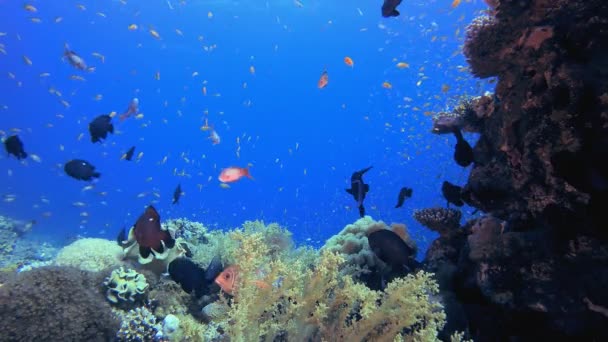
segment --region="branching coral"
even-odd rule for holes
[[[434,336],[443,325],[445,317],[440,304],[430,299],[439,289],[429,273],[422,272],[392,281],[384,292],[373,291],[361,284],[355,283],[350,276],[342,276],[340,270],[345,260],[340,254],[324,251],[313,269],[307,267],[297,260],[270,260],[269,249],[260,233],[246,234],[236,230],[230,237],[240,242],[241,248],[235,258],[240,271],[232,300],[224,299],[231,307],[221,325],[233,341],[260,340],[272,341],[279,335],[295,341],[311,339],[336,340],[367,340],[392,339],[404,332],[411,336]]]
[[[155,341],[157,335],[162,329],[161,325],[157,322],[157,318],[145,307],[139,307],[129,311],[123,316],[120,328],[116,336],[118,341],[131,342],[140,342]]]

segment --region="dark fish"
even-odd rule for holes
[[[382,7],[382,16],[386,18],[387,17],[395,17],[400,15],[400,12],[396,10],[396,7],[400,5],[402,1],[403,0],[384,0]]]
[[[206,270],[202,267],[194,262],[190,259],[181,257],[176,259],[169,264],[168,271],[172,279],[179,284],[185,292],[190,293],[194,292],[196,297],[200,297],[209,292],[207,290],[210,285],[214,284],[214,278],[224,269],[218,256],[213,258]]]
[[[85,160],[75,159],[68,162],[64,166],[64,171],[70,176],[76,179],[81,180],[90,181],[94,178],[100,178],[100,173],[95,171],[95,167]]]
[[[142,215],[137,220],[133,229],[133,233],[139,246],[139,253],[142,258],[147,258],[153,250],[160,253],[164,252],[163,244],[168,248],[173,248],[175,245],[175,241],[169,233],[169,232],[161,228],[160,216],[154,207],[150,205],[146,209]]]
[[[124,245],[124,241],[128,239],[127,238],[125,227],[123,227],[120,231],[118,235],[116,240],[119,246],[123,247]]]
[[[410,257],[414,257],[414,250],[408,246],[397,234],[392,231],[386,229],[382,229],[373,232],[367,236],[370,247],[376,256],[384,262],[392,267],[394,271],[401,270],[409,270],[408,264],[410,264]]]
[[[13,155],[19,160],[23,159],[27,157],[27,153],[24,150],[22,141],[21,141],[17,135],[15,135],[8,137],[4,142],[5,148],[8,154],[12,154]]]
[[[400,191],[398,197],[398,202],[395,208],[397,208],[401,207],[406,199],[412,197],[413,190],[411,188],[403,187]]]
[[[95,143],[102,140],[107,138],[107,133],[114,133],[114,128],[111,122],[112,118],[108,115],[100,115],[93,120],[89,125],[89,130],[91,137],[91,142]]]
[[[444,197],[447,201],[448,208],[450,203],[454,204],[456,206],[460,207],[464,205],[462,197],[462,193],[463,191],[462,187],[453,184],[447,181],[444,181],[441,190]]]
[[[125,159],[126,160],[131,161],[132,158],[134,154],[135,148],[135,146],[132,146],[122,157],[121,159]]]
[[[173,197],[173,201],[172,204],[174,204],[178,203],[181,196],[182,195],[181,184],[178,184],[178,185],[174,191]]]
[[[456,135],[457,142],[455,147],[454,158],[458,165],[465,167],[469,166],[474,160],[473,150],[469,143],[465,140],[460,130],[455,128],[454,133],[455,137]]]
[[[351,188],[345,190],[350,194],[351,194],[358,204],[359,213],[361,218],[365,216],[365,209],[363,206],[363,202],[365,198],[366,194],[369,190],[369,185],[364,183],[362,177],[366,172],[372,168],[372,166],[364,169],[353,173],[351,177]]]

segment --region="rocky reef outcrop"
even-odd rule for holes
[[[600,0],[582,1],[494,0],[491,14],[477,19],[469,25],[464,50],[473,74],[481,78],[497,77],[496,93],[467,99],[452,113],[443,113],[434,120],[434,133],[449,133],[453,127],[480,134],[474,149],[475,162],[463,191],[463,200],[487,214],[452,231],[444,230],[427,252],[425,267],[438,275],[448,315],[448,329],[465,330],[476,341],[524,341],[536,339],[608,340],[608,294],[604,289],[608,282],[608,225],[604,208],[608,208],[608,47],[608,2]],[[452,328],[449,320],[457,318]]]

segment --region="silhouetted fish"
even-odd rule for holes
[[[363,205],[363,202],[365,198],[366,194],[369,190],[369,185],[364,183],[362,178],[363,174],[372,168],[372,166],[364,169],[353,173],[351,177],[351,188],[345,190],[350,194],[351,194],[358,204],[359,213],[361,218],[365,216],[365,209]]]
[[[14,136],[9,136],[4,142],[5,148],[6,150],[9,155],[11,154],[15,156],[19,160],[23,159],[27,157],[27,153],[24,150],[23,144],[22,142],[17,135],[12,135]]]
[[[168,271],[172,279],[179,284],[185,292],[190,293],[194,292],[196,297],[200,297],[209,291],[207,290],[210,285],[214,284],[214,280],[217,275],[222,272],[223,268],[220,259],[216,255],[212,260],[206,270],[202,267],[194,262],[190,259],[181,257],[176,259],[169,264]]]
[[[120,231],[118,235],[116,240],[119,246],[123,247],[124,245],[124,243],[127,239],[126,230],[124,226]]]
[[[455,128],[454,133],[455,137],[456,135],[457,142],[455,147],[454,158],[458,165],[465,167],[469,166],[474,160],[473,150],[469,143],[464,139],[460,130],[456,129]]]
[[[396,10],[396,7],[400,5],[402,1],[403,0],[384,0],[382,7],[382,16],[385,17],[395,17],[400,15],[400,12]]]
[[[178,185],[174,191],[173,197],[173,201],[172,204],[174,204],[178,203],[181,196],[182,195],[181,184],[178,184]]]
[[[126,160],[131,161],[132,158],[134,154],[135,148],[135,146],[132,146],[122,157],[121,159],[125,159]]]
[[[453,184],[447,181],[443,181],[442,188],[441,190],[444,197],[447,201],[447,207],[451,203],[459,207],[463,206],[464,204],[462,197],[462,187]]]
[[[107,138],[107,133],[114,133],[114,128],[111,122],[112,118],[108,115],[100,115],[93,120],[89,125],[89,130],[91,137],[91,142],[95,143],[102,140]]]
[[[376,256],[389,265],[396,271],[401,270],[409,270],[410,257],[414,257],[414,250],[408,246],[397,234],[390,230],[386,229],[382,229],[372,232],[367,236],[370,247]]]
[[[398,202],[395,208],[397,208],[401,207],[406,199],[412,197],[413,191],[411,188],[403,187],[400,191],[398,197]]]
[[[100,173],[95,171],[95,167],[85,160],[75,159],[68,162],[64,166],[64,171],[70,176],[76,179],[81,180],[89,181],[95,178],[100,178]]]

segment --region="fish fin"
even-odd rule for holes
[[[113,134],[114,134],[114,128],[113,124],[110,124],[109,127],[109,132]]]
[[[118,245],[122,247],[125,239],[126,239],[126,234],[125,227],[123,227],[120,231],[117,237],[117,241]]]
[[[175,245],[175,239],[173,239],[173,238],[169,236],[169,239],[166,240],[165,243],[166,248],[170,249],[174,247]]]
[[[254,180],[254,179],[251,175],[249,171],[249,167],[246,167],[245,169],[245,173],[244,175],[249,178],[249,179]]]
[[[93,178],[98,178],[102,175],[98,172],[94,172],[92,175]]]
[[[347,193],[348,193],[352,195],[353,194],[353,190],[351,189],[345,189]]]
[[[391,16],[392,16],[396,17],[400,15],[400,12],[399,11],[395,9],[391,14]]]
[[[369,184],[363,184],[364,186],[364,192],[369,192],[370,189]]]
[[[223,271],[223,266],[221,262],[221,258],[220,257],[216,255],[211,261],[205,271],[205,280],[210,283],[212,283],[217,276],[218,275]]]
[[[151,252],[151,248],[145,247],[144,247],[140,245],[139,248],[139,254],[142,258],[146,259],[150,256]]]
[[[359,208],[360,217],[362,217],[362,219],[365,215],[365,209],[363,205],[361,205],[357,208]]]

